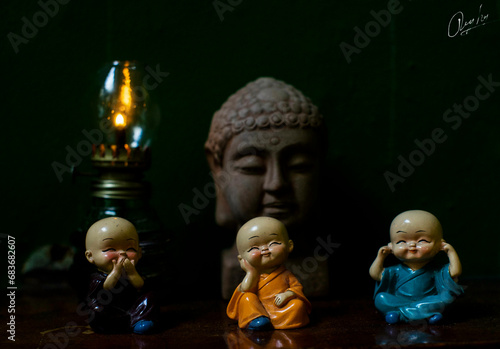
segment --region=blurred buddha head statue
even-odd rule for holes
[[[258,216],[266,216],[275,218],[281,221],[290,229],[306,221],[314,212],[320,188],[320,174],[327,148],[325,123],[322,116],[308,98],[292,86],[272,78],[261,78],[251,82],[231,96],[214,115],[205,148],[207,158],[217,189],[217,199],[215,216],[217,224],[225,228],[238,229],[247,221]]]

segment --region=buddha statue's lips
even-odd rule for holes
[[[292,208],[296,206],[296,204],[292,202],[291,202],[276,201],[264,204],[263,203],[263,207],[268,208],[279,208],[288,209]]]
[[[264,204],[263,207],[263,214],[266,215],[280,219],[288,216],[294,212],[296,208],[296,204],[288,202],[271,202],[273,203]]]

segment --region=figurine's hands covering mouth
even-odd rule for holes
[[[135,288],[139,290],[144,285],[144,281],[142,277],[140,276],[135,267],[135,262],[130,260],[127,257],[123,263],[123,266],[124,270],[128,277],[131,283]]]
[[[124,266],[125,258],[123,257],[119,257],[118,260],[112,260],[113,265],[113,269],[112,270],[106,278],[106,279],[103,286],[105,290],[109,290],[113,289],[116,285],[116,284],[122,275],[124,271]]]
[[[113,268],[110,274],[110,276],[115,274],[119,277],[120,277],[123,271],[124,262],[126,258],[121,256],[116,260],[113,260]]]

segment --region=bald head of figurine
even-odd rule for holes
[[[289,254],[293,249],[293,241],[289,239],[287,230],[283,223],[276,219],[269,217],[257,217],[247,222],[239,229],[236,240],[237,249],[239,254],[237,259],[241,260],[244,259],[260,272],[269,272],[281,266],[287,259]]]
[[[320,170],[326,151],[326,129],[323,118],[311,101],[294,87],[272,78],[261,78],[248,84],[230,97],[214,115],[205,148],[207,158],[217,189],[216,220],[219,225],[231,229],[238,228],[251,218],[261,216],[273,217],[282,221],[290,228],[305,221],[314,210],[319,191]]]
[[[134,265],[138,262],[142,255],[137,232],[133,224],[125,219],[117,217],[110,217],[98,221],[91,226],[88,231],[86,237],[86,250],[85,255],[88,261],[93,264],[101,271],[107,273],[111,272],[115,263],[122,259],[129,259]]]
[[[436,254],[442,249],[443,237],[442,228],[440,223],[434,215],[426,211],[418,210],[410,210],[402,213],[395,217],[391,224],[390,231],[391,241],[389,245],[394,255],[403,262],[410,263],[426,263],[433,259]]]

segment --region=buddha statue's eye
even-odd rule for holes
[[[114,248],[108,248],[108,249],[101,251],[103,252],[116,251]]]
[[[310,158],[303,154],[298,154],[296,155],[291,157],[291,158],[288,162],[287,166],[288,170],[295,172],[302,173],[304,173],[309,172],[313,170],[315,166],[315,164]]]
[[[255,246],[253,247],[252,247],[246,252],[251,252],[253,250],[259,250],[259,248]]]
[[[255,174],[253,175],[263,174],[265,171],[265,167],[257,166],[247,166],[238,168],[240,171],[241,172],[247,174]]]
[[[395,244],[399,244],[406,243],[406,241],[402,240],[399,241]]]
[[[266,169],[265,161],[262,157],[254,155],[248,155],[242,157],[234,162],[233,165],[234,169],[244,174],[255,175],[259,175],[265,173]]]

